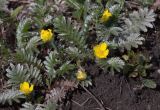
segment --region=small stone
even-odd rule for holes
[[[160,69],[159,69],[157,71],[160,75]]]

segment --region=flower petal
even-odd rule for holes
[[[104,55],[105,58],[108,56],[109,52],[108,48],[107,50],[105,50],[103,55]]]
[[[103,13],[101,19],[100,18],[101,22],[105,22],[109,20],[108,19],[112,16],[112,12],[111,14],[110,12],[107,8]]]
[[[42,40],[44,43],[52,40],[53,36],[52,30],[50,29],[46,30],[42,29],[40,33],[40,36]]]
[[[29,89],[30,93],[31,91],[32,93],[34,86],[32,83]]]
[[[107,47],[107,43],[104,42],[100,44],[100,50],[104,51],[104,49],[105,51]]]
[[[23,82],[22,87],[23,88],[29,88],[29,83],[27,82]]]
[[[83,71],[82,70],[78,70],[77,74],[76,75],[77,79],[80,81],[85,80],[87,78],[87,74]]]

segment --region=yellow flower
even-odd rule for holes
[[[30,87],[28,82],[24,82],[20,84],[20,91],[27,95],[31,93],[33,91],[34,85],[32,83]]]
[[[98,58],[103,59],[101,58],[106,58],[108,56],[109,52],[110,51],[106,48],[108,47],[107,43],[103,42],[98,45],[94,46],[93,51],[94,49],[94,55]]]
[[[112,13],[110,13],[110,12],[107,8],[103,13],[101,18],[100,19],[101,22],[105,22],[109,20],[109,19],[112,15]]]
[[[85,71],[79,70],[78,71],[76,75],[77,79],[80,81],[85,80],[87,77],[87,73],[86,75]]]
[[[52,30],[51,29],[47,29],[47,30],[42,29],[40,33],[40,36],[43,42],[47,42],[52,40],[53,36]]]

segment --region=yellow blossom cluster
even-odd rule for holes
[[[87,75],[85,71],[79,69],[76,75],[77,79],[80,81],[82,81],[86,79],[87,77]]]
[[[45,43],[51,41],[53,37],[53,34],[51,29],[47,29],[47,30],[42,29],[40,33],[41,40]]]
[[[98,58],[100,59],[105,58],[107,57],[109,53],[109,49],[106,48],[108,47],[107,43],[103,42],[99,44],[95,46],[94,45],[93,51],[94,49],[94,55]]]
[[[103,13],[101,18],[100,19],[101,22],[105,22],[109,20],[109,19],[112,15],[112,14],[107,8]]]
[[[20,84],[20,91],[26,95],[30,94],[33,90],[34,89],[34,85],[32,83],[30,86],[29,82],[24,82]]]

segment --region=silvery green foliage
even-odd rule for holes
[[[82,58],[81,54],[78,53],[80,53],[78,49],[79,48],[73,47],[69,47],[65,49],[66,53],[68,53],[70,57],[74,58],[72,59],[79,58],[80,55]]]
[[[86,59],[84,58],[88,59],[89,55],[92,55],[88,53],[90,53],[90,52],[89,48],[87,51],[87,48],[85,53],[83,53],[79,50],[77,49],[79,48],[73,47],[69,46],[71,47],[66,48],[65,51],[67,55],[67,58],[70,59],[74,60],[79,59],[79,60],[82,59]]]
[[[59,62],[59,60],[57,58],[57,53],[58,52],[54,51],[55,52],[51,51],[48,56],[45,57],[44,66],[45,64],[46,71],[48,74],[50,80],[52,81],[56,76],[56,70],[54,68]]]
[[[47,74],[49,79],[50,84],[55,77],[56,79],[56,76],[60,76],[66,74],[64,73],[69,73],[69,71],[73,71],[73,70],[75,67],[76,66],[72,64],[71,65],[69,61],[63,62],[65,63],[60,62],[60,61],[57,56],[58,56],[57,52],[55,51],[51,51],[48,56],[45,57],[46,60],[44,61],[44,65],[46,69]],[[59,65],[59,68],[55,67],[58,65]]]
[[[41,40],[39,36],[35,36],[31,38],[27,43],[25,49],[30,53],[37,52],[38,53],[39,52],[37,48],[36,47],[39,43],[40,45],[40,40]]]
[[[128,49],[126,50],[131,50],[132,47],[137,48],[138,48],[139,45],[142,45],[144,40],[145,40],[140,34],[141,31],[146,32],[149,30],[146,28],[153,28],[152,22],[156,21],[155,20],[155,16],[156,16],[153,10],[149,10],[148,8],[143,8],[145,9],[139,9],[139,11],[134,11],[133,13],[129,14],[129,18],[125,18],[122,14],[118,19],[123,18],[120,20],[121,24],[120,26],[114,26],[106,28],[104,25],[98,25],[97,28],[96,33],[97,31],[98,40],[104,40],[108,42],[113,46],[113,44],[116,48],[120,47],[121,50]],[[124,23],[121,21],[124,20]]]
[[[18,56],[21,62],[26,63],[30,65],[34,65],[35,67],[40,68],[44,65],[43,64],[41,60],[42,59],[39,59],[31,54],[30,53],[26,53],[28,52],[24,49],[20,49],[22,50],[17,50],[17,54],[20,56]]]
[[[30,53],[37,52],[39,51],[37,50],[36,46],[40,44],[40,40],[41,40],[39,36],[38,37],[36,32],[29,33],[28,30],[30,27],[31,21],[32,23],[31,19],[27,18],[28,19],[21,20],[17,28],[16,34],[17,44],[18,48],[21,49],[23,48]],[[31,36],[33,36],[32,38],[28,38]]]
[[[27,74],[26,78],[28,78],[29,82],[33,82],[31,83],[38,85],[42,84],[42,76],[40,72],[40,68],[39,70],[38,68],[33,66],[34,65],[29,65],[27,64],[25,65],[27,70],[28,70],[28,74]]]
[[[140,31],[147,32],[147,28],[150,27],[148,28],[153,28],[153,25],[151,23],[155,21],[155,16],[156,16],[153,10],[149,10],[148,8],[141,9],[140,7],[139,11],[134,11],[133,13],[129,14],[129,18],[126,18],[125,23],[126,25],[124,27],[125,31],[123,32],[130,33],[128,32],[133,33],[139,33]]]
[[[25,103],[21,105],[24,107],[19,109],[22,110],[35,110],[36,108],[36,106],[31,104],[32,103],[26,102]]]
[[[123,29],[120,27],[115,27],[115,26],[107,28],[103,25],[98,25],[96,32],[98,37],[98,38],[108,40],[110,37],[111,36],[119,37],[121,35],[119,34],[123,32]]]
[[[11,90],[7,90],[2,93],[0,93],[0,103],[4,105],[4,104],[8,103],[10,105],[14,104],[12,103],[15,102],[20,103],[20,99],[22,99],[26,97],[22,94],[24,93],[22,93],[18,90],[10,89]]]
[[[123,69],[123,67],[125,64],[125,62],[121,59],[118,57],[114,57],[106,60],[99,60],[97,61],[100,67],[104,69],[105,71],[109,70],[113,75],[115,71],[120,72],[121,69]]]
[[[114,58],[110,58],[107,62],[108,64],[108,68],[110,68],[111,72],[114,72],[115,69],[117,72],[120,72],[120,69],[123,69],[123,67],[125,64],[125,62],[121,59],[118,57],[112,57]]]
[[[74,46],[72,45],[76,46],[79,50],[84,50],[85,44],[86,40],[85,42],[85,37],[80,35],[82,34],[77,31],[79,30],[75,30],[73,26],[72,27],[72,23],[71,21],[66,19],[64,16],[60,16],[60,17],[55,18],[54,23],[55,29],[55,33],[56,31],[59,35],[61,39],[65,40],[66,44],[67,44]]]
[[[25,47],[26,43],[24,42],[24,38],[27,37],[26,34],[28,27],[30,19],[23,19],[25,20],[21,20],[17,28],[16,34],[17,44],[18,47],[21,48]]]
[[[27,64],[25,65],[17,64],[16,66],[11,63],[9,68],[7,70],[6,68],[7,74],[5,75],[9,78],[7,83],[8,83],[9,86],[13,86],[18,87],[20,84],[21,83],[25,81],[26,81],[36,84],[42,84],[42,77],[40,73],[40,70],[32,65],[28,66]]]
[[[66,61],[66,62],[62,64],[59,68],[60,69],[56,69],[58,70],[56,71],[58,76],[63,76],[66,72],[68,74],[70,71],[71,70],[72,72],[75,67],[75,65],[74,64],[70,64],[70,61]]]
[[[92,86],[92,80],[91,79],[87,79],[85,80],[80,82],[81,86],[83,87],[87,87]]]
[[[26,81],[27,70],[23,67],[25,66],[19,64],[17,65],[16,66],[11,63],[10,66],[10,68],[6,69],[7,73],[6,75],[9,79],[7,83],[9,84],[7,85],[18,86],[19,86],[21,82],[22,83],[24,81]]]
[[[145,32],[149,31],[147,30],[148,26],[149,28],[153,28],[152,22],[155,21],[155,16],[156,16],[154,12],[152,11],[154,10],[148,10],[148,8],[143,8],[145,9],[139,9],[139,11],[134,11],[133,13],[129,14],[129,18],[126,18],[125,21],[125,25],[123,25],[123,31],[121,31],[120,36],[119,40],[118,38],[118,42],[119,48],[120,46],[123,51],[124,49],[124,48],[128,50],[131,50],[132,47],[137,48],[138,48],[138,45],[142,45],[144,40],[145,40],[140,34],[141,31]]]
[[[120,39],[119,42],[119,44],[122,49],[126,48],[127,50],[131,50],[131,47],[138,48],[138,45],[142,45],[144,40],[146,40],[142,37],[140,37],[140,34],[136,33],[132,33],[128,36],[126,35],[124,36],[125,40]]]

